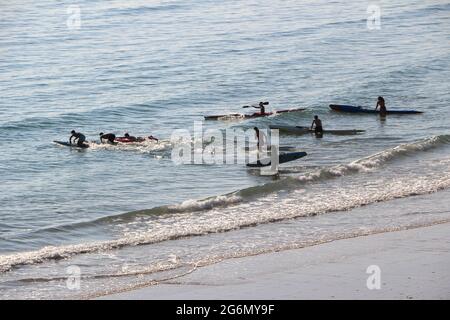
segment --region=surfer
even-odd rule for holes
[[[157,142],[160,142],[158,141],[160,140],[155,137],[151,135],[147,137],[149,138],[147,139],[154,140]]]
[[[103,143],[105,139],[106,140],[110,143],[113,144],[116,137],[115,134],[111,133],[104,134],[102,131],[99,135],[100,137],[100,142]]]
[[[118,137],[114,140],[117,142],[129,143],[138,142],[144,142],[146,139],[142,137],[138,137],[132,136],[128,133],[125,133],[123,137]],[[150,135],[148,138],[151,139],[150,137],[152,137],[153,140],[158,140]]]
[[[124,139],[125,137],[128,141],[132,142],[136,142],[138,139],[134,136],[129,135],[129,133],[125,133],[124,135]]]
[[[317,115],[315,115],[311,126],[311,130],[313,130],[314,127],[314,131],[316,135],[320,135],[324,133],[323,132],[322,122]]]
[[[73,142],[77,141],[77,146],[80,147],[85,147],[84,142],[86,139],[85,135],[79,132],[77,132],[74,130],[72,130],[71,133],[72,134],[70,138],[69,139],[69,143],[72,144],[72,138],[74,138],[74,140]]]
[[[386,106],[385,105],[385,101],[383,97],[379,96],[377,102],[377,104],[375,110],[378,110],[378,106],[380,109],[380,116],[386,116],[387,112]]]

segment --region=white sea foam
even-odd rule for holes
[[[176,212],[180,212],[195,211],[211,209],[217,207],[225,206],[238,203],[242,201],[241,197],[234,195],[224,195],[220,196],[213,197],[205,200],[187,200],[177,205],[170,206],[168,207],[171,211]]]

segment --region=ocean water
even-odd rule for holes
[[[37,4],[27,0],[1,4],[0,35],[0,251],[0,298],[86,298],[174,278],[207,264],[235,257],[307,246],[343,238],[423,226],[450,221],[450,83],[450,4],[443,1],[381,1],[381,29],[367,28],[367,3],[359,1],[220,1],[41,1]],[[305,111],[247,120],[207,121],[203,129],[242,130],[273,125],[309,125],[317,113],[329,129],[365,129],[364,135],[342,136],[280,135],[280,144],[308,152],[308,157],[281,166],[278,176],[265,176],[240,164],[212,164],[176,165],[173,161],[171,135],[176,129],[194,130],[194,122],[202,120],[204,115],[253,112],[240,106],[270,100],[269,110],[305,107]],[[332,103],[374,106],[379,95],[385,96],[387,107],[423,110],[423,115],[399,116],[350,115],[332,112],[327,106]],[[114,146],[97,144],[99,131],[157,136],[161,142]],[[54,145],[53,140],[67,140],[72,129],[83,132],[90,142],[87,151]],[[80,9],[81,27],[67,27],[73,5]],[[79,272],[81,287],[71,289],[66,280]]]

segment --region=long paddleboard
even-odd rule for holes
[[[296,152],[292,153],[288,153],[280,154],[279,157],[279,164],[280,164],[296,160],[301,158],[307,156],[307,152]],[[271,159],[269,158],[265,158],[267,159],[262,159],[252,163],[247,164],[247,167],[257,168],[269,166],[271,165]]]
[[[279,146],[278,149],[280,151],[295,151],[297,148],[293,146]],[[244,150],[247,151],[257,151],[258,149],[258,147],[257,146],[254,146],[250,147],[245,147]],[[266,146],[266,150],[270,151],[271,150],[271,146]]]
[[[293,134],[297,134],[299,135],[311,133],[315,133],[315,131],[310,129],[309,127],[295,126],[270,125],[269,128],[272,129],[277,129],[281,132]],[[343,135],[354,135],[358,134],[363,133],[366,131],[364,130],[360,130],[352,129],[350,130],[324,130],[323,132],[324,134]]]
[[[246,119],[265,117],[278,114],[293,112],[298,112],[306,110],[303,108],[296,108],[298,109],[293,109],[281,110],[273,112],[268,112],[263,114],[259,113],[249,114],[238,114],[218,115],[204,116],[205,120],[215,120],[239,118]]]
[[[52,141],[55,143],[59,145],[70,147],[82,149],[89,148],[89,145],[85,144],[83,144],[83,147],[81,147],[76,144],[72,144],[68,142],[60,141]]]
[[[373,114],[380,114],[380,110],[368,109],[360,106],[342,105],[331,104],[329,106],[332,110],[340,112],[354,113]],[[386,114],[396,114],[400,115],[411,114],[419,114],[423,113],[422,111],[410,110],[392,110],[388,109]]]

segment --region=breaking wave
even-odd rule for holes
[[[370,172],[400,158],[415,156],[419,153],[448,144],[450,140],[450,135],[434,137],[395,147],[350,163],[321,169],[295,177],[291,177],[263,185],[249,188],[228,194],[201,200],[189,200],[176,205],[159,207],[151,209],[126,213],[121,215],[102,218],[88,223],[123,223],[139,217],[155,218],[147,221],[140,220],[137,229],[125,232],[117,239],[113,240],[62,246],[48,246],[35,251],[0,256],[0,271],[6,271],[16,266],[40,263],[46,260],[67,258],[73,255],[115,249],[127,246],[149,244],[186,237],[233,230],[282,220],[347,210],[357,207],[399,198],[436,192],[450,187],[450,172],[439,171],[434,174],[420,174],[413,177],[407,176],[401,177],[397,180],[387,180],[375,181],[371,184],[343,185],[326,193],[314,192],[306,197],[302,195],[308,185],[312,187],[318,182],[332,182],[335,178],[353,174]],[[283,199],[277,198],[276,193],[283,190],[291,191],[289,196]],[[445,158],[443,163],[447,169]]]

